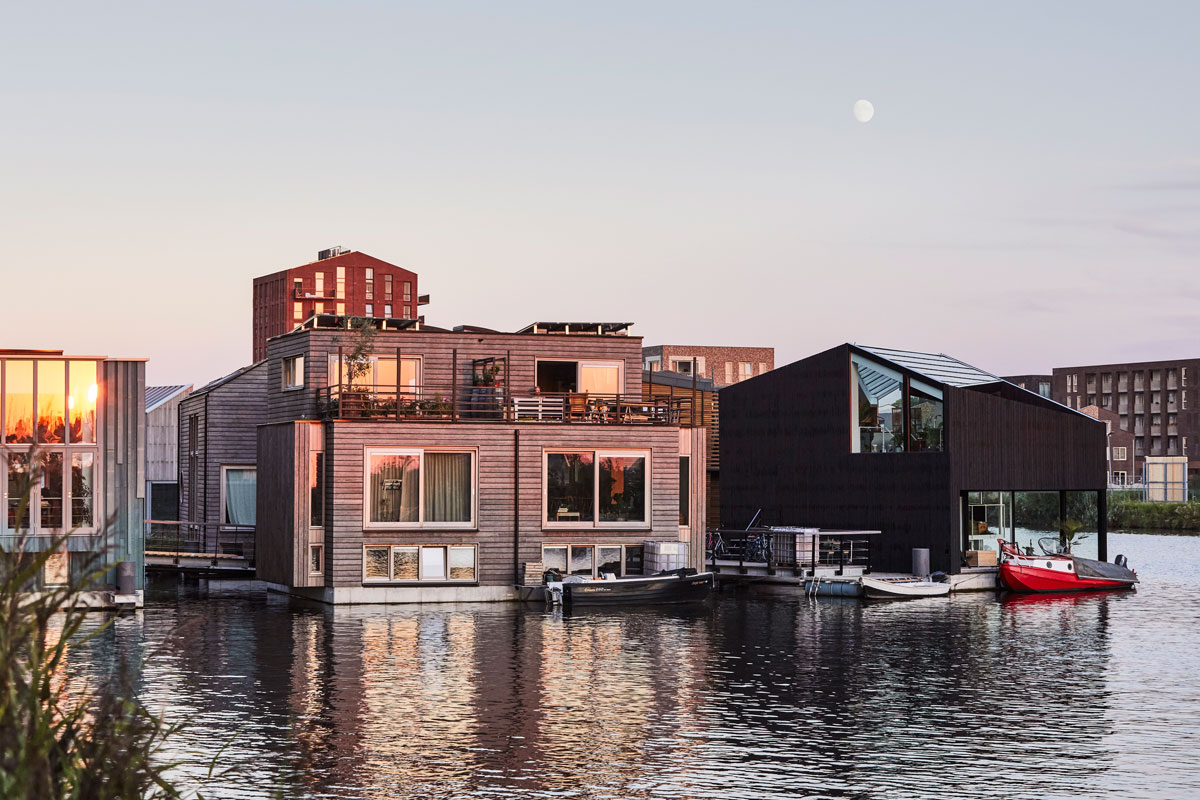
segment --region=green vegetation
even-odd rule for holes
[[[132,673],[125,665],[110,679],[95,687],[70,674],[67,664],[68,649],[98,635],[107,625],[86,636],[80,633],[86,613],[76,606],[82,592],[95,585],[106,572],[103,556],[93,555],[82,570],[63,570],[66,584],[42,586],[42,578],[66,543],[66,535],[36,538],[22,532],[8,539],[0,553],[0,798],[18,798],[100,800],[123,798],[174,798],[181,795],[163,776],[168,766],[155,756],[174,729],[141,705],[132,688]],[[15,529],[23,529],[30,488],[40,478],[34,471],[20,490]]]
[[[1193,531],[1200,530],[1200,502],[1194,501],[1183,503],[1152,503],[1123,499],[1109,503],[1109,530],[1132,529],[1147,529]]]

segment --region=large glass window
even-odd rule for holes
[[[32,444],[34,439],[33,410],[33,361],[9,360],[5,364],[5,442],[12,444]]]
[[[615,395],[623,392],[622,376],[623,362],[591,362],[538,360],[536,366],[536,384],[542,393],[556,393],[585,392],[596,395]]]
[[[904,384],[903,376],[897,371],[854,354],[852,358],[853,372],[852,393],[855,412],[857,436],[854,441],[854,452],[874,453],[887,452],[903,452],[904,448],[903,390]]]
[[[343,383],[366,391],[389,392],[394,393],[396,388],[396,356],[389,356],[372,355],[367,357],[365,368],[352,378],[350,365],[344,357],[340,378]],[[415,393],[419,390],[421,377],[421,359],[417,357],[400,357],[401,368],[400,383],[401,391]],[[338,360],[336,355],[330,355],[328,362],[328,384],[333,387],[337,387],[339,382]]]
[[[573,525],[644,525],[648,522],[649,499],[647,467],[649,455],[643,452],[626,453],[621,452],[585,451],[581,452],[546,452],[546,523]]]
[[[94,493],[94,454],[90,452],[76,452],[71,455],[71,496],[72,516],[71,525],[75,528],[91,528],[94,524],[93,499]]]
[[[477,547],[473,545],[371,545],[364,547],[363,580],[368,583],[389,582],[473,582],[477,580]]]
[[[914,451],[942,451],[944,447],[943,437],[944,431],[944,414],[942,394],[940,390],[923,384],[910,378],[909,406],[910,432],[910,449]]]
[[[366,268],[365,273],[365,300],[369,301],[373,300],[374,288],[374,272],[373,268]],[[368,310],[368,316],[370,316],[370,312]]]
[[[222,466],[223,524],[241,526],[254,526],[256,522],[256,469],[252,467],[240,467]]]
[[[64,486],[63,479],[63,452],[42,452],[39,457],[41,462],[40,489],[40,529],[61,530],[63,525]]]
[[[30,479],[29,458],[27,454],[11,452],[7,454],[6,464],[7,476],[7,522],[6,527],[10,530],[17,530],[20,521],[20,529],[28,529],[31,525],[29,508],[22,506],[29,501],[31,493],[29,483]]]
[[[98,393],[97,374],[97,361],[70,361],[69,366],[70,393],[68,399],[70,419],[70,443],[96,443],[96,414]]]
[[[585,522],[590,523],[594,521],[595,474],[593,452],[577,453],[548,453],[546,458],[547,488],[547,520],[555,522]]]
[[[373,450],[367,453],[367,478],[365,523],[367,527],[392,527],[406,525],[419,525],[443,527],[473,527],[475,514],[474,452],[402,451]]]
[[[61,444],[65,442],[66,432],[66,363],[62,361],[43,360],[37,362],[37,441],[42,444]]]

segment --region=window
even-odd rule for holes
[[[373,300],[374,280],[374,273],[373,268],[366,268],[365,275],[365,299],[369,301]],[[370,316],[370,312],[368,310],[368,316]]]
[[[348,386],[352,385],[368,391],[374,390],[395,393],[397,387],[396,360],[395,356],[371,355],[367,357],[368,368],[360,375],[352,379],[348,363],[344,360],[340,376],[337,355],[330,355],[328,361],[328,385],[336,388],[340,381]],[[402,392],[407,391],[415,395],[419,389],[421,372],[421,359],[417,357],[402,357],[399,387]]]
[[[40,528],[44,530],[61,530],[63,526],[63,507],[64,495],[63,472],[63,452],[44,452],[39,454],[41,475],[39,496],[40,506]]]
[[[66,362],[62,361],[41,360],[37,362],[37,440],[39,444],[63,444],[66,440]]]
[[[33,361],[10,360],[5,363],[5,442],[9,444],[32,444],[34,435],[33,426]]]
[[[1112,459],[1115,461],[1122,461],[1127,460],[1127,448],[1123,446],[1121,447],[1112,447]]]
[[[384,276],[384,300],[387,302],[391,302],[393,298],[393,276],[389,274]]]
[[[282,358],[282,389],[287,390],[302,388],[304,385],[304,357],[300,355]]]
[[[256,468],[252,466],[222,466],[221,494],[222,516],[222,524],[234,526],[254,526],[256,522]]]
[[[679,460],[679,524],[681,527],[689,525],[690,488],[689,490],[690,478],[690,458],[687,456],[681,456]]]
[[[545,452],[545,524],[561,527],[629,526],[644,527],[649,519],[648,452],[583,451],[579,452]]]
[[[374,307],[372,303],[367,303],[365,307],[365,315],[368,317],[374,317]]]
[[[473,545],[456,544],[452,545],[371,545],[364,547],[363,583],[394,582],[475,582],[477,578],[477,547]]]
[[[470,528],[475,526],[475,451],[450,451],[373,449],[366,452],[366,485],[364,489],[364,528],[417,527]]]
[[[545,570],[553,569],[561,575],[578,575],[588,577],[598,577],[604,574],[618,576],[641,575],[644,549],[643,545],[599,544],[544,544],[542,551],[542,563]]]
[[[309,571],[310,575],[322,575],[324,571],[323,566],[323,545],[311,545],[309,551]]]
[[[303,313],[303,306],[302,302],[293,302],[293,317],[294,321],[303,321],[304,318]]]
[[[339,316],[345,316],[345,302],[337,302],[336,305],[336,314]]]
[[[584,392],[597,395],[614,395],[622,393],[624,376],[624,361],[572,361],[538,360],[536,364],[536,385],[542,393],[561,393]]]
[[[315,272],[315,297],[324,297],[324,272]]]
[[[71,456],[71,499],[72,515],[71,524],[73,528],[90,528],[94,526],[93,500],[94,490],[94,462],[95,454],[91,452],[74,452]]]
[[[1127,471],[1112,471],[1112,484],[1116,486],[1122,486],[1127,484]]]
[[[310,453],[310,527],[317,528],[324,528],[324,462],[323,453],[319,452]]]
[[[743,380],[753,376],[753,362],[739,362],[739,377]]]
[[[385,304],[384,309],[384,317],[390,319],[392,318],[392,314],[393,308],[391,304]]]
[[[409,281],[403,281],[403,299],[406,303],[412,301],[412,283]]]
[[[345,267],[337,267],[336,272],[336,299],[345,299],[346,270]]]
[[[672,369],[677,373],[690,376],[693,372],[693,363],[691,359],[672,359]]]
[[[903,374],[895,369],[854,353],[851,360],[852,434],[852,453],[882,453],[940,451],[944,449],[943,425],[944,419],[943,395],[939,388]],[[906,409],[909,423],[907,432],[905,428]]]

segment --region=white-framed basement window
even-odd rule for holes
[[[477,525],[477,451],[473,449],[455,449],[369,448],[364,451],[363,529],[441,528],[474,529]]]
[[[544,569],[554,569],[562,575],[578,575],[586,577],[597,577],[606,573],[619,576],[641,575],[643,571],[644,545],[578,543],[544,544],[542,550],[542,561]]]
[[[651,491],[650,470],[651,454],[649,450],[563,450],[544,450],[543,457],[543,524],[550,528],[646,528],[650,526]]]
[[[415,544],[391,544],[387,545],[371,544],[363,547],[363,583],[473,583],[478,581],[477,544],[436,545]]]

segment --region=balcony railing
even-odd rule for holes
[[[855,568],[867,573],[871,572],[873,542],[879,531],[847,531],[778,527],[764,527],[745,530],[721,530],[709,533],[706,545],[706,561],[716,567],[734,561],[743,571],[748,567],[766,567],[769,573],[781,568],[797,571],[831,568],[841,575],[848,568]]]
[[[239,556],[245,558],[252,568],[255,561],[256,528],[252,526],[238,526],[180,521],[146,520],[145,549],[147,553],[168,554],[174,556]]]
[[[402,387],[386,386],[336,385],[317,389],[317,405],[322,416],[328,419],[460,422],[468,421],[666,425],[678,425],[692,418],[691,398],[644,398],[638,394],[603,394],[587,392],[550,393],[506,391],[503,386],[459,386],[429,385]]]

